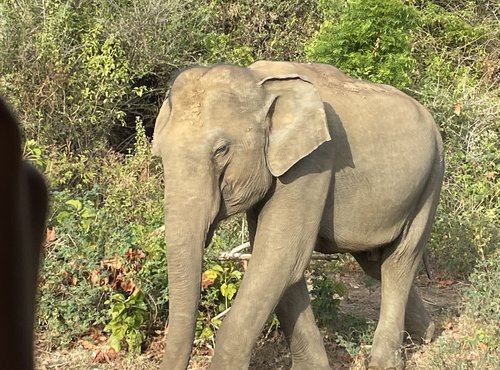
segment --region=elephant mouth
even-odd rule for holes
[[[207,248],[210,244],[212,240],[214,234],[220,222],[228,217],[227,209],[225,203],[222,196],[221,196],[221,200],[218,213],[208,230],[205,242],[205,248]]]
[[[208,231],[205,241],[205,249],[209,246],[211,242],[216,229],[218,225],[218,221],[214,221],[211,225]]]

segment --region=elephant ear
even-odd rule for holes
[[[267,115],[269,123],[268,143],[266,153],[268,166],[272,174],[277,177],[281,176],[300,160],[308,155],[325,142],[331,140],[322,100],[312,83],[306,79],[297,75],[270,76],[258,83],[263,86],[269,96],[268,111]]]
[[[163,103],[158,115],[156,119],[153,136],[152,145],[152,152],[153,156],[161,157],[161,147],[162,137],[165,133],[165,129],[170,116],[171,107],[170,106],[169,93],[167,93],[166,99]]]

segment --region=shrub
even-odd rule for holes
[[[332,64],[353,76],[400,87],[410,85],[410,75],[416,63],[411,53],[412,49],[412,42],[411,32],[418,26],[418,14],[415,8],[399,0],[374,0],[364,1],[358,0],[348,1],[323,0],[319,4],[325,15],[325,19],[319,31],[306,46],[306,53],[308,60]]]
[[[315,262],[311,267],[311,288],[310,292],[311,298],[311,304],[318,322],[324,326],[334,326],[338,319],[340,301],[346,298],[348,294],[346,286],[332,277],[333,271],[338,268],[338,264],[335,262]]]
[[[104,331],[108,331],[112,333],[109,339],[111,346],[117,351],[121,350],[121,344],[124,339],[127,343],[129,351],[136,353],[140,353],[142,344],[145,339],[145,335],[141,329],[148,316],[147,306],[144,302],[144,295],[140,290],[136,290],[127,298],[122,294],[113,294],[109,300],[104,303],[110,305],[109,313],[112,317],[110,322],[105,326]]]
[[[62,144],[79,149],[99,148],[105,143],[112,124],[123,122],[123,110],[119,102],[127,96],[135,94],[133,90],[129,92],[128,81],[133,77],[122,44],[114,35],[107,33],[102,22],[96,15],[100,14],[98,1],[83,2],[54,0],[50,1],[35,1],[28,4],[2,3],[2,13],[7,17],[0,36],[2,55],[0,64],[2,92],[9,97],[18,97],[17,108],[21,112],[26,134],[40,144]],[[19,44],[13,46],[12,39],[18,39]],[[24,38],[23,33],[31,34]],[[11,59],[17,56],[17,61]]]
[[[91,327],[102,328],[107,319],[106,311],[116,312],[117,300],[109,297],[123,297],[123,304],[131,302],[133,293],[139,289],[143,294],[149,317],[147,330],[158,320],[165,320],[167,315],[166,261],[163,234],[160,230],[163,223],[162,191],[156,162],[152,162],[149,147],[142,126],[138,120],[137,129],[139,134],[133,154],[125,155],[108,154],[98,159],[94,158],[91,165],[86,165],[88,159],[81,155],[79,161],[67,164],[67,158],[47,149],[50,159],[58,158],[62,166],[53,166],[54,162],[46,161],[46,173],[53,188],[52,210],[49,219],[49,228],[55,236],[46,246],[46,255],[40,278],[40,294],[38,321],[39,329],[50,334],[43,337],[49,346],[66,345],[88,332]],[[139,329],[134,321],[124,338],[128,338],[130,349],[135,350],[140,346],[138,339],[143,337],[131,335]]]
[[[123,153],[133,146],[136,115],[140,117],[151,135],[159,101],[163,98],[173,71],[188,65],[224,62],[247,64],[254,60],[264,58],[295,59],[303,54],[301,45],[313,31],[315,23],[315,1],[288,1],[259,2],[241,1],[229,4],[225,1],[146,0],[113,2],[98,0],[85,1],[36,0],[29,2],[0,2],[0,90],[20,113],[28,137],[41,145],[65,146],[72,151],[88,151],[97,153],[112,146]]]
[[[466,313],[470,316],[475,319],[491,325],[497,332],[496,338],[497,340],[497,346],[500,346],[499,336],[500,332],[500,328],[496,324],[500,319],[500,288],[497,283],[500,278],[500,264],[497,262],[500,257],[500,253],[497,248],[491,255],[486,258],[481,258],[470,277],[471,286],[465,291],[466,303]]]
[[[303,45],[317,28],[317,24],[321,22],[321,15],[317,10],[317,2],[310,0],[303,1],[297,0],[290,1],[274,0],[247,0],[233,1],[218,0],[210,2],[209,8],[212,16],[208,24],[206,35],[203,39],[202,44],[204,48],[205,60],[210,63],[229,62],[246,65],[254,61],[265,59],[292,61],[304,59]]]
[[[244,274],[240,265],[233,262],[226,262],[224,263],[212,263],[208,269],[203,273],[200,307],[196,327],[196,336],[198,345],[202,345],[208,342],[213,345],[215,332],[220,326],[222,319],[222,314],[226,312],[231,306],[234,300]]]
[[[498,262],[499,253],[497,251],[489,257],[480,259],[470,278],[471,285],[465,289],[464,295],[465,299],[462,313],[457,323],[453,325],[452,330],[445,332],[420,356],[414,361],[419,368],[432,369],[438,369],[449,368],[451,363],[455,369],[497,369],[500,365],[500,360],[498,353],[500,346],[500,330],[498,326],[500,307],[500,296],[497,282],[500,277],[500,268]]]
[[[446,174],[430,244],[436,264],[462,276],[469,274],[473,269],[476,261],[479,257],[492,253],[500,242],[498,213],[500,212],[499,203],[500,192],[497,185],[500,152],[497,144],[499,137],[497,118],[500,111],[500,102],[495,96],[496,92],[478,82],[470,81],[464,77],[465,82],[458,87],[452,85],[445,89],[429,84],[417,96],[432,112],[441,129],[445,146]]]
[[[494,14],[485,10],[475,1],[465,0],[446,3],[427,1],[418,2],[420,25],[414,32],[414,56],[419,62],[413,76],[414,81],[421,82],[420,86],[431,85],[441,85],[445,90],[450,82],[457,86],[466,75],[476,81],[484,77],[491,77],[492,70],[488,71],[489,76],[484,76],[484,72],[493,67],[489,58],[498,58],[498,32],[497,21]]]
[[[411,93],[431,111],[440,128],[445,148],[446,173],[439,206],[430,245],[434,255],[435,264],[461,276],[467,275],[473,270],[477,259],[492,252],[499,241],[498,205],[499,191],[497,186],[499,154],[497,142],[499,133],[497,119],[500,107],[497,95],[498,85],[498,65],[491,64],[491,58],[499,54],[498,30],[495,14],[474,1],[464,0],[451,3],[437,3],[430,1],[417,2],[421,26],[414,31],[413,53],[419,62],[413,73],[413,87]]]

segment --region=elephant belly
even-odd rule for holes
[[[361,194],[364,190],[356,192],[355,188],[351,188],[350,196],[343,196],[341,200],[337,200],[335,206],[326,207],[321,224],[315,250],[323,253],[354,252],[369,250],[389,244],[399,237],[405,225],[410,219],[418,192],[408,197],[389,197],[378,194]]]
[[[409,159],[398,161],[395,155],[389,155],[383,152],[378,154],[372,153],[370,159],[362,156],[353,149],[354,166],[340,169],[335,173],[335,178],[324,209],[316,249],[321,252],[325,253],[365,251],[389,244],[399,237],[404,227],[411,219],[428,179],[432,164],[430,157],[419,163]]]
[[[392,227],[382,227],[376,230],[369,228],[360,228],[342,229],[335,232],[330,228],[326,230],[321,230],[318,236],[315,248],[315,251],[327,254],[366,251],[381,247],[390,243],[398,237],[402,231],[404,222]]]
[[[389,233],[385,235],[377,234],[379,235],[341,235],[343,236],[335,235],[334,238],[319,234],[315,247],[315,251],[326,254],[341,253],[349,253],[373,250],[374,249],[379,248],[392,242],[400,233],[402,228],[399,228],[399,232]],[[396,234],[396,237],[391,236]]]

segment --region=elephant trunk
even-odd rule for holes
[[[165,201],[165,237],[167,248],[167,252],[169,295],[169,309],[168,328],[165,352],[161,368],[163,370],[183,370],[187,368],[194,338],[200,296],[203,252],[209,229],[218,211],[219,200],[207,193],[206,187],[203,191],[194,191],[187,195],[185,189],[180,197],[166,194]]]

